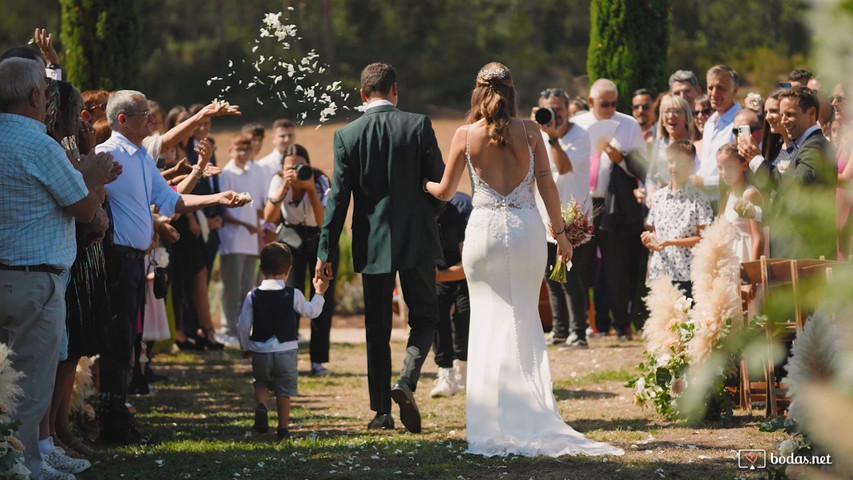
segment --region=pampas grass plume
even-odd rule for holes
[[[680,300],[683,296],[682,292],[674,286],[669,278],[665,276],[649,281],[650,294],[644,299],[649,311],[649,316],[643,328],[643,337],[646,341],[648,351],[658,357],[662,355],[671,353],[670,347],[675,347],[675,353],[680,353],[684,347],[681,343],[679,331],[673,331],[673,327],[687,320],[685,312],[681,308]]]
[[[824,312],[818,312],[805,322],[804,328],[798,331],[793,343],[791,351],[791,357],[787,365],[787,376],[782,380],[788,389],[788,395],[792,401],[789,411],[789,417],[801,423],[805,414],[801,398],[802,393],[815,382],[827,382],[831,381],[841,358],[844,352],[840,352],[838,323],[831,320]]]
[[[94,362],[94,358],[85,357],[81,357],[77,365],[75,379],[71,396],[70,407],[70,411],[83,415],[91,420],[94,419],[94,409],[85,401],[89,396],[95,393],[92,376],[91,368]]]
[[[22,392],[17,383],[23,374],[12,368],[9,358],[12,352],[7,345],[0,343],[0,412],[6,415],[14,411],[17,400]]]

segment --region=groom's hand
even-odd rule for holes
[[[315,277],[321,278],[327,280],[331,280],[333,277],[332,268],[332,264],[329,262],[324,262],[318,258],[315,269]]]

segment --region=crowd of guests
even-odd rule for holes
[[[318,245],[331,180],[311,165],[308,150],[295,142],[295,124],[283,118],[271,125],[273,151],[262,157],[265,127],[251,122],[232,138],[217,162],[210,119],[240,113],[238,108],[221,102],[166,110],[137,91],[80,91],[61,79],[62,71],[48,34],[36,31],[37,50],[18,46],[3,52],[0,69],[0,199],[21,208],[0,211],[0,338],[13,349],[12,365],[22,373],[23,397],[14,413],[33,478],[68,479],[89,467],[90,446],[73,435],[69,423],[70,398],[79,359],[95,355],[101,441],[110,444],[138,444],[148,441],[134,428],[127,393],[145,394],[158,376],[149,369],[153,342],[171,338],[170,317],[177,347],[189,350],[219,350],[229,343],[251,353],[255,383],[255,430],[267,431],[267,399],[274,390],[279,413],[278,438],[288,438],[289,397],[295,394],[297,330],[300,314],[311,318],[310,357],[312,375],[327,375],[334,281],[315,277]],[[575,199],[596,219],[593,241],[576,248],[565,284],[547,279],[557,258],[557,245],[550,239],[545,277],[555,320],[547,342],[563,349],[588,348],[587,336],[614,333],[623,341],[642,327],[645,280],[665,275],[690,296],[690,260],[703,228],[721,216],[738,231],[736,250],[743,262],[766,254],[791,258],[847,256],[851,251],[850,202],[843,187],[853,176],[846,133],[845,85],[837,84],[829,101],[808,71],[795,70],[778,90],[737,103],[739,77],[731,67],[717,64],[706,72],[706,96],[695,74],[681,70],[671,75],[667,93],[641,89],[631,93],[631,116],[617,111],[620,93],[612,80],[596,79],[587,99],[572,97],[557,87],[542,91],[536,109],[550,109],[549,117],[539,122],[562,203]],[[453,395],[465,387],[469,307],[461,254],[471,198],[459,192],[438,217],[444,260],[435,266],[440,319],[434,344],[439,373],[431,396]],[[223,285],[221,331],[215,330],[208,289],[217,256]],[[595,326],[586,326],[591,290],[594,294]],[[267,319],[286,311],[286,328]]]
[[[764,95],[750,93],[739,104],[739,75],[729,66],[717,65],[706,71],[705,93],[694,72],[680,70],[670,75],[668,91],[657,94],[645,88],[631,92],[631,116],[617,111],[621,93],[609,79],[597,79],[591,86],[587,109],[573,110],[573,105],[582,101],[555,87],[543,91],[531,117],[536,120],[539,108],[552,110],[538,122],[548,144],[552,170],[563,204],[577,199],[586,211],[595,214],[595,234],[591,242],[576,248],[566,284],[547,280],[553,261],[553,244],[546,277],[554,317],[553,329],[547,341],[564,349],[587,348],[589,335],[607,335],[612,329],[622,342],[641,329],[646,314],[642,300],[648,280],[665,276],[691,297],[690,267],[693,246],[700,241],[702,229],[719,217],[732,224],[738,235],[734,248],[742,262],[762,257],[843,259],[851,253],[850,195],[846,192],[853,170],[848,160],[850,149],[845,84],[838,83],[830,96],[821,91],[820,81],[805,70],[795,69],[778,88]],[[591,289],[594,300],[594,325],[586,326]]]
[[[78,361],[95,356],[93,378],[97,394],[97,431],[85,433],[106,444],[140,444],[148,441],[135,427],[127,394],[148,394],[150,383],[164,379],[149,369],[154,341],[174,338],[177,348],[187,350],[222,350],[227,343],[247,351],[266,342],[258,337],[260,317],[240,313],[256,292],[287,288],[322,299],[305,310],[295,301],[294,338],[277,345],[295,359],[300,313],[311,318],[311,375],[327,375],[333,295],[322,295],[335,284],[313,279],[319,233],[330,183],[326,175],[311,166],[308,151],[294,142],[295,123],[282,118],[272,125],[273,152],[261,155],[266,128],[253,122],[234,135],[217,165],[216,147],[210,135],[211,118],[240,114],[239,108],[223,102],[174,107],[169,112],[137,90],[82,91],[62,79],[62,70],[49,34],[36,30],[36,49],[13,46],[0,56],[0,198],[23,208],[4,213],[0,222],[0,340],[11,348],[11,366],[24,374],[19,384],[23,393],[12,416],[21,422],[16,435],[25,446],[25,463],[34,478],[67,480],[90,467],[91,446],[73,434],[69,419]],[[223,285],[221,328],[216,332],[207,289],[217,256]],[[261,399],[264,385],[289,396],[291,389],[280,390],[278,382],[256,382],[256,396]],[[278,248],[277,254],[264,260],[264,245]]]

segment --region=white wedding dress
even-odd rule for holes
[[[471,163],[466,139],[465,154],[473,189],[473,209],[466,229],[462,260],[469,288],[471,313],[470,330],[476,334],[470,335],[468,357],[466,424],[467,428],[468,452],[488,456],[516,454],[525,456],[600,455],[623,455],[623,450],[610,445],[586,439],[562,420],[557,408],[538,309],[539,293],[546,259],[545,228],[534,201],[533,151],[530,147],[530,167],[523,181],[505,197],[499,194],[477,175]]]

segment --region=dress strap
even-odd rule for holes
[[[531,157],[531,162],[533,155],[533,151],[528,139],[526,130],[526,126],[524,121],[525,120],[521,119],[522,125],[524,132],[525,141],[528,147],[528,150]]]
[[[466,139],[465,154],[466,160],[468,160],[470,164],[469,145],[470,124],[469,124],[466,130]]]

